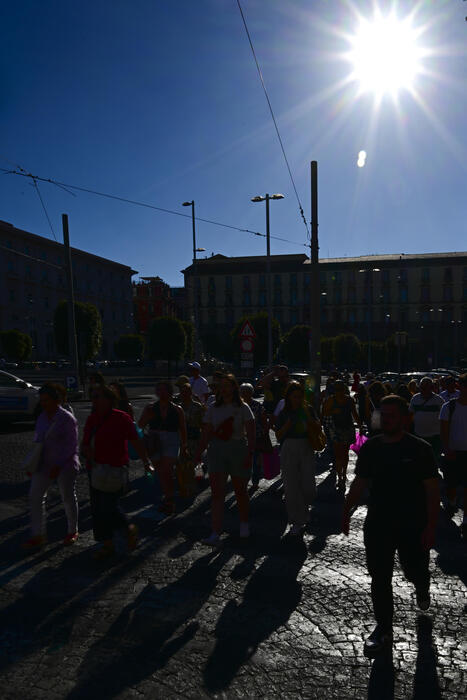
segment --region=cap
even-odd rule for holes
[[[188,367],[199,370],[201,369],[201,365],[198,362],[194,361],[195,362],[188,363]]]

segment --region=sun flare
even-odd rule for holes
[[[352,66],[352,79],[358,82],[361,92],[371,92],[378,94],[390,93],[395,94],[402,89],[411,89],[417,76],[421,69],[421,50],[417,43],[417,33],[412,25],[411,18],[399,19],[393,14],[384,17],[378,13],[371,21],[361,18],[356,33],[351,39],[351,49],[348,56]]]

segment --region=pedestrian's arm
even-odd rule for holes
[[[187,431],[185,415],[183,411],[180,407],[177,407],[177,411],[179,415],[179,428],[181,443],[181,449],[186,451],[187,445]]]
[[[142,414],[138,422],[138,426],[139,428],[144,429],[151,419],[152,419],[153,415],[153,409],[151,405],[147,405],[143,410]]]
[[[331,404],[330,398],[327,398],[323,403],[322,412],[323,416],[327,417],[328,416],[332,415]]]
[[[440,432],[441,440],[443,445],[445,456],[449,457],[453,456],[449,446],[449,436],[450,432],[449,425],[449,421],[444,420],[440,420]]]
[[[292,422],[290,418],[285,421],[285,423],[281,426],[283,427],[277,428],[275,430],[275,434],[278,441],[281,441],[286,435],[289,430],[292,426]]]
[[[422,542],[425,549],[431,549],[434,544],[436,527],[438,519],[440,507],[440,492],[438,479],[434,478],[425,479],[424,481],[427,515],[427,525],[425,530],[422,535]]]
[[[134,439],[129,439],[128,441],[134,449],[140,459],[143,463],[146,472],[150,473],[155,471],[155,470],[149,457],[145,446],[142,440],[137,437]]]
[[[199,443],[194,458],[196,463],[200,463],[199,462],[203,453],[207,447],[213,431],[213,427],[211,423],[204,423]]]
[[[355,401],[351,398],[350,397],[351,405],[351,410],[354,421],[355,421],[361,430],[362,427],[362,422],[359,415],[358,414],[356,407]]]
[[[256,431],[255,420],[249,420],[245,422],[245,428],[247,437],[248,447],[248,451],[250,455],[253,455],[256,445]]]
[[[349,535],[350,522],[351,516],[354,510],[359,504],[368,483],[367,479],[356,476],[351,485],[344,504],[342,519],[342,530],[345,535]]]

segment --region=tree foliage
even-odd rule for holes
[[[175,318],[165,317],[161,317],[154,320],[148,330],[147,335],[147,353],[149,358],[155,360],[166,360],[168,361],[181,359],[184,357],[186,349],[186,334],[181,321]]]
[[[261,313],[244,317],[240,319],[231,332],[232,345],[234,357],[239,357],[240,349],[239,334],[244,323],[247,319],[253,327],[256,334],[254,354],[255,364],[263,364],[267,362],[268,356],[268,340],[267,335],[268,318],[267,313]],[[273,357],[275,357],[279,348],[281,340],[281,328],[277,319],[273,318],[272,323]]]
[[[144,341],[142,336],[137,334],[127,334],[122,336],[115,342],[114,347],[115,353],[118,359],[125,360],[136,360],[142,358],[144,349]]]
[[[0,332],[1,348],[8,359],[18,361],[22,361],[26,360],[30,357],[32,349],[32,340],[30,336],[16,329]]]
[[[286,362],[294,364],[308,365],[310,356],[309,351],[309,340],[310,326],[304,325],[296,325],[283,336],[281,347],[281,354]]]
[[[181,323],[185,332],[186,342],[185,355],[187,359],[192,359],[194,356],[194,324],[190,321],[181,321]]]
[[[356,367],[359,365],[361,358],[361,345],[360,341],[356,335],[349,333],[337,335],[334,340],[334,353],[335,363],[340,367]]]
[[[100,314],[97,308],[92,303],[75,302],[75,313],[78,350],[79,357],[81,361],[92,359],[99,353],[102,345],[102,322]],[[56,308],[54,316],[54,329],[55,341],[58,352],[66,356],[70,356],[68,337],[68,305],[67,301],[61,301]]]

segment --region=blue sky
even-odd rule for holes
[[[198,216],[264,232],[264,205],[249,203],[252,195],[282,191],[286,199],[271,204],[272,234],[290,239],[295,244],[273,241],[272,253],[304,253],[305,231],[264,98],[235,0],[82,0],[78,3],[59,0],[20,0],[2,5],[0,147],[1,167],[16,163],[35,174],[179,210],[182,201],[195,198]],[[358,84],[352,81],[340,87],[352,68],[342,57],[358,24],[356,13],[371,18],[373,2],[332,0],[243,0],[243,6],[306,215],[310,218],[309,161],[319,161],[319,208],[321,256],[466,250],[467,151],[466,6],[459,0],[398,1],[397,12],[401,17],[416,9],[413,25],[424,29],[418,43],[429,50],[422,60],[424,71],[415,81],[416,98],[406,90],[399,93],[397,106],[390,95],[384,96],[376,114],[373,93],[358,96]],[[183,284],[180,270],[191,262],[191,221],[83,194],[75,196],[43,183],[41,191],[58,237],[62,211],[69,214],[72,245],[133,266],[144,275],[160,275],[171,284]],[[44,236],[52,236],[35,190],[26,179],[0,174],[0,219]],[[202,223],[198,224],[198,245],[211,252],[233,255],[263,254],[264,239]],[[358,151],[368,152],[365,168],[356,168]],[[395,3],[379,2],[383,14]]]

